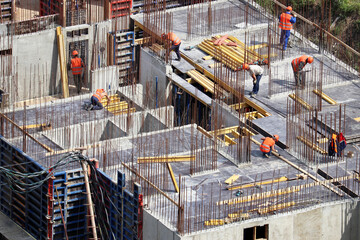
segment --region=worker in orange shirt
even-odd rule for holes
[[[180,39],[177,35],[172,32],[170,32],[166,34],[164,32],[161,36],[162,40],[169,40],[171,43],[171,47],[169,53],[172,51],[174,51],[176,53],[177,57],[176,61],[180,61],[181,57],[179,49],[180,49],[181,40]]]
[[[82,72],[82,68],[86,67],[85,66],[85,65],[81,58],[78,57],[78,53],[75,49],[72,53],[73,57],[71,60],[71,68],[73,76],[73,79],[77,89],[77,93],[80,94],[82,86],[82,76],[81,78]]]
[[[281,14],[279,17],[279,26],[281,30],[280,43],[283,47],[283,50],[286,50],[288,42],[290,35],[290,31],[293,27],[293,25],[296,21],[296,16],[291,13],[292,12],[292,8],[293,7],[289,6],[286,8],[286,12]]]
[[[277,135],[273,135],[273,137],[269,137],[261,138],[261,140],[263,140],[262,144],[260,145],[260,149],[264,156],[268,158],[270,157],[271,151],[279,152],[274,147],[276,142],[278,142],[279,138],[279,136]]]
[[[99,110],[103,109],[103,106],[101,102],[102,98],[105,97],[107,98],[107,105],[109,105],[110,101],[110,99],[108,95],[107,94],[104,89],[97,89],[95,93],[95,94],[92,95],[91,100],[91,104],[87,106],[85,106],[85,109],[89,111],[90,110]]]
[[[313,61],[313,57],[304,55],[300,57],[299,58],[293,59],[291,63],[294,74],[296,87],[297,86],[300,86],[305,83],[303,83],[302,75],[301,73],[303,69],[307,63],[311,64]]]

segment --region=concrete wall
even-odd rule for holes
[[[157,89],[158,99],[158,107],[169,105],[166,100],[164,102],[160,100],[167,99],[166,90],[168,86],[169,82],[166,77],[167,72],[171,71],[171,67],[166,65],[163,61],[159,59],[150,53],[148,49],[141,48],[140,53],[140,72],[139,83],[143,85],[144,89],[143,94],[144,92],[144,107],[149,108],[155,108],[156,104],[156,76],[158,79],[158,85]]]
[[[179,240],[181,239],[176,233],[172,231],[162,223],[158,219],[151,215],[148,211],[144,209],[143,214],[143,239],[146,240],[161,240],[159,239],[167,240]]]
[[[360,230],[359,225],[359,206],[358,202],[347,201],[349,202],[339,202],[321,206],[301,210],[288,214],[271,216],[257,221],[249,221],[241,223],[236,223],[219,227],[188,236],[181,237],[182,240],[201,240],[220,239],[243,240],[244,229],[256,226],[262,226],[268,223],[269,234],[267,239],[271,240],[348,240],[359,239]]]
[[[16,95],[18,101],[48,95],[53,95],[59,93],[61,89],[60,86],[60,80],[58,56],[56,34],[56,30],[52,29],[34,33],[22,35],[14,36],[13,41],[12,54],[14,58],[14,70],[16,84],[11,87],[12,93]]]
[[[106,67],[97,69],[91,72],[92,77],[91,78],[90,89],[91,93],[97,91],[95,90],[100,88],[104,89],[108,92],[112,92],[116,90],[118,88],[119,84],[119,72],[117,67],[115,66],[109,66],[111,67]]]
[[[50,130],[43,133],[44,135],[62,148],[65,149],[80,147],[90,145],[104,140],[122,137],[130,135],[136,135],[142,132],[149,132],[149,129],[156,131],[165,129],[169,127],[173,127],[173,107],[163,107],[158,109],[141,112],[136,112],[130,115],[130,119],[127,115],[121,115],[101,120],[85,122],[78,124]]]

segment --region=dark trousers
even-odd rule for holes
[[[280,43],[282,46],[283,44],[283,50],[286,50],[288,42],[290,35],[290,30],[281,30]]]
[[[102,104],[96,97],[92,96],[91,99],[91,103],[93,106],[93,108],[91,109],[95,110],[99,110],[103,109],[103,105]]]
[[[181,58],[180,51],[179,51],[181,43],[177,45],[172,45],[170,49],[170,52],[173,51],[175,52],[177,56],[177,60],[180,60]]]
[[[77,90],[77,93],[80,93],[81,91],[82,85],[82,81],[81,74],[76,74],[78,75],[73,75],[74,82],[76,86]]]
[[[272,148],[270,146],[270,151],[266,153],[264,152],[263,151],[263,156],[267,155],[270,156],[272,151]]]
[[[253,84],[253,88],[252,92],[253,94],[257,94],[259,90],[259,83],[262,76],[263,75],[256,75],[256,82],[257,83]]]

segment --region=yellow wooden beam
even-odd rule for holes
[[[166,163],[166,164],[170,174],[174,187],[176,192],[179,193],[179,188],[175,177],[171,166],[169,162]]]
[[[280,178],[258,182],[251,183],[242,185],[233,186],[226,188],[229,190],[234,190],[247,188],[252,187],[264,185],[275,183],[287,181],[289,179],[286,177],[280,177]]]
[[[295,96],[297,95],[293,93],[288,95],[290,96],[289,97],[295,101],[296,102],[297,102],[305,108],[309,110],[312,110],[313,108],[313,107],[301,98],[299,96]]]
[[[318,141],[316,142],[320,143],[324,143],[328,142],[329,139],[327,138],[321,138],[316,140]]]
[[[135,39],[134,41],[136,45],[140,45],[150,42],[150,37],[144,37],[146,38]]]
[[[236,131],[231,131],[231,133],[234,137],[238,139],[239,138],[241,137],[240,133],[239,133]]]
[[[68,75],[67,70],[66,56],[65,51],[63,33],[62,35],[61,27],[57,27],[56,29],[58,48],[59,60],[60,66],[61,80],[63,97],[65,98],[69,97],[69,96]]]
[[[294,187],[289,188],[276,190],[275,190],[267,192],[254,194],[247,196],[231,199],[227,200],[219,201],[215,204],[219,205],[223,205],[225,204],[229,205],[234,204],[247,202],[257,200],[263,200],[264,198],[268,198],[276,196],[278,196],[300,191],[300,188]]]
[[[223,81],[219,78],[215,77],[213,74],[197,63],[195,63],[192,59],[185,55],[186,54],[181,53],[182,58],[183,58],[192,65],[201,73],[208,77],[208,78],[212,80],[225,90],[229,92],[230,92],[236,96],[241,96],[242,94],[237,90],[231,86],[227,83]],[[270,116],[271,114],[257,104],[246,97],[244,97],[244,102],[250,106],[251,107],[255,109],[263,115],[266,116]]]
[[[263,43],[261,44],[260,44],[249,46],[249,50],[253,50],[251,51],[258,49],[266,47],[268,47],[268,44],[267,43]]]
[[[20,126],[21,129],[29,129],[40,128],[45,127],[49,125],[48,123],[44,123],[40,124],[33,124],[24,126]]]
[[[241,109],[245,107],[249,107],[249,105],[247,103],[243,102],[239,103],[230,105],[229,106],[234,109],[237,110]]]
[[[76,151],[79,149],[86,150],[92,148],[100,147],[102,145],[100,144],[93,144],[95,145],[91,145],[75,148],[66,149],[57,151],[50,152],[45,154],[46,156],[50,156],[54,155],[61,154],[69,152]]]
[[[360,117],[356,117],[358,118],[354,118],[354,120],[360,122]]]
[[[226,180],[225,181],[226,184],[230,185],[234,184],[232,183],[234,182],[241,176],[239,175],[235,174],[233,175],[229,178]]]
[[[208,132],[213,135],[215,135],[216,133],[217,136],[222,135],[228,134],[233,132],[231,131],[237,131],[239,128],[239,126],[233,126],[231,127],[224,128],[216,130],[215,130]]]
[[[297,136],[297,139],[309,147],[316,151],[320,152],[320,153],[325,155],[326,153],[327,155],[327,151],[324,149],[320,147],[314,143],[313,143],[309,140],[302,136]]]
[[[165,156],[147,157],[138,157],[137,159],[137,163],[141,164],[144,163],[161,163],[178,162],[191,161],[195,161],[195,155],[185,155],[183,156]]]
[[[250,217],[249,213],[232,213],[228,214],[228,217],[231,218],[237,218],[248,219]]]
[[[233,138],[230,137],[226,135],[224,135],[225,142],[226,142],[230,145],[234,145],[238,143],[234,141]]]
[[[295,205],[295,202],[293,201],[289,202],[288,202],[275,205],[268,206],[264,208],[261,208],[257,209],[258,213],[261,214],[265,214],[271,212],[277,211],[282,209],[290,207]]]
[[[213,138],[213,135],[212,135],[207,131],[200,126],[197,126],[197,129],[202,133],[209,138]]]
[[[211,219],[209,220],[204,222],[205,226],[211,226],[215,225],[215,226],[219,225],[223,225],[225,224],[225,220],[223,219]]]
[[[243,127],[242,130],[244,134],[248,134],[251,136],[257,135],[245,127]]]
[[[338,103],[337,102],[321,91],[317,89],[314,89],[313,92],[317,95],[321,97],[323,99],[330,104],[334,105]]]
[[[205,56],[201,58],[204,60],[209,60],[213,58],[213,57],[209,55],[210,56]]]

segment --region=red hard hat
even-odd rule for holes
[[[249,65],[245,63],[243,65],[243,69],[248,70],[249,69]]]
[[[313,61],[313,57],[308,57],[307,60],[307,62],[311,64]]]
[[[290,6],[289,6],[285,9],[288,11],[292,11],[292,7]]]
[[[72,53],[73,56],[78,55],[78,53],[75,49]]]
[[[277,141],[276,142],[279,140],[279,136],[275,134],[274,136],[273,134],[273,138]]]

